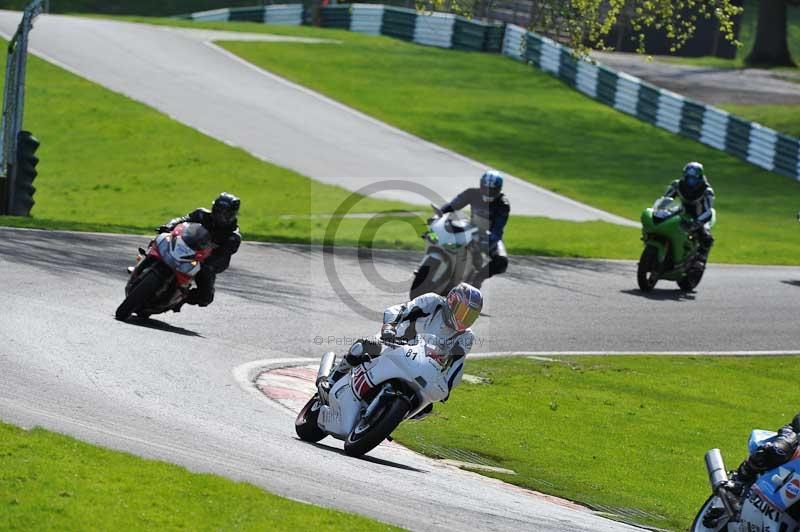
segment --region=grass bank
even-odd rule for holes
[[[25,124],[42,142],[33,216],[28,218],[0,217],[1,225],[32,228],[131,233],[147,233],[164,221],[200,206],[205,206],[223,189],[242,196],[241,224],[245,239],[280,242],[322,243],[422,250],[423,242],[420,238],[427,212],[411,218],[394,214],[398,210],[415,209],[407,204],[361,197],[350,213],[381,213],[375,221],[361,217],[343,219],[332,239],[328,229],[332,214],[351,193],[338,187],[324,185],[286,169],[260,161],[242,150],[234,148],[182,125],[143,104],[131,100],[31,56],[29,63],[27,100]],[[545,219],[513,217],[508,229],[511,253],[565,256],[633,258],[638,251],[637,231],[599,222],[584,224]],[[301,32],[327,34],[322,30],[299,28]],[[597,240],[598,231],[609,238]],[[292,33],[298,28],[283,28]],[[379,225],[378,232],[368,229]]]
[[[199,23],[158,19],[135,19],[160,24],[334,38],[340,43],[327,47],[290,43],[222,43],[225,47],[249,61],[323,93],[407,131],[591,205],[634,219],[662,193],[688,159],[704,161],[717,195],[718,225],[714,232],[718,241],[712,255],[713,261],[764,264],[800,264],[800,236],[794,215],[800,202],[800,185],[792,179],[764,171],[726,154],[656,128],[586,98],[551,77],[504,57],[424,47],[396,40],[320,28],[268,26],[250,23]],[[546,238],[560,242],[558,253],[584,245],[586,241],[600,243],[608,257],[630,258],[639,254],[636,232],[609,228],[604,225],[564,224],[553,228]],[[506,238],[510,248],[542,248],[542,233],[527,234],[521,243]],[[591,246],[575,254],[582,256],[596,256]],[[609,233],[616,233],[613,246],[606,240]],[[522,225],[547,225],[526,220]]]
[[[343,43],[323,49],[301,44],[223,43],[226,48],[249,61],[316,90],[410,132],[572,198],[635,220],[643,209],[659,196],[688,160],[703,161],[717,194],[718,225],[714,259],[738,262],[800,264],[800,235],[794,215],[800,202],[800,184],[791,179],[756,168],[729,155],[648,125],[585,97],[549,76],[504,57],[429,48],[381,37],[338,34]]]
[[[796,415],[797,405],[790,400],[760,401],[746,399],[760,396],[763,390],[790,388],[800,367],[800,359],[789,357],[728,358],[620,356],[614,357],[560,358],[551,362],[522,358],[467,361],[466,372],[484,378],[485,384],[462,383],[446,404],[436,406],[434,415],[422,422],[403,424],[393,436],[411,448],[436,457],[461,459],[472,454],[479,461],[516,471],[517,475],[489,474],[508,482],[567,498],[622,515],[638,509],[648,516],[634,518],[660,528],[685,531],[709,491],[703,456],[708,449],[719,446],[730,469],[745,457],[750,430],[757,428],[775,430]]]
[[[27,431],[0,422],[0,529],[7,530],[284,530],[398,530],[393,527],[365,518],[293,501],[270,494],[250,484],[235,482],[213,475],[191,473],[183,468],[89,445],[71,438],[39,429]]]
[[[800,105],[753,105],[731,104],[723,104],[718,106],[731,113],[759,123],[786,134],[800,137]],[[798,86],[798,92],[800,92],[800,83]]]

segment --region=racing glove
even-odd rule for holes
[[[382,341],[391,343],[395,343],[397,338],[397,332],[395,327],[391,324],[384,324],[381,329],[380,337]]]

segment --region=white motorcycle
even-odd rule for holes
[[[328,390],[321,389],[320,384],[329,377],[336,360],[335,352],[327,352],[322,357],[317,376],[318,393],[314,395],[299,413],[295,422],[296,433],[303,441],[316,442],[329,435],[344,442],[344,452],[351,456],[360,456],[370,451],[386,439],[403,420],[415,416],[432,403],[446,398],[449,394],[446,373],[452,362],[452,356],[440,354],[439,342],[434,335],[423,334],[405,344],[384,342],[384,348],[380,356],[353,368],[349,374],[341,378]]]
[[[482,256],[479,245],[480,229],[464,219],[459,218],[453,213],[443,214],[436,205],[431,205],[436,213],[429,221],[429,229],[422,236],[428,243],[425,254],[415,273],[409,295],[411,299],[427,293],[433,292],[443,296],[453,287],[463,281],[470,283],[482,266]]]
[[[723,459],[718,449],[712,449],[706,453],[705,459],[713,494],[701,508],[691,527],[689,532],[795,532],[800,530],[800,507],[797,503],[800,499],[800,458],[797,454],[787,463],[762,473],[752,485],[741,493],[737,492],[728,477]],[[776,436],[775,432],[754,429],[749,440],[749,449],[751,454],[762,445],[768,442]],[[703,521],[709,511],[716,513],[717,518],[706,526]]]

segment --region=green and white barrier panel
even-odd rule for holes
[[[178,17],[196,21],[248,21],[272,24],[299,25],[303,23],[303,16],[304,12],[302,4],[283,4],[279,5],[217,9],[189,14]]]
[[[572,54],[572,50],[552,40],[514,25],[506,25],[502,54],[526,62],[557,77],[569,85],[592,98],[623,112],[664,129],[687,137],[736,156],[762,168],[800,179],[800,139],[779,133],[760,124],[742,119],[715,107],[696,102],[664,89],[648,84],[640,79],[576,57]]]
[[[364,4],[356,3],[323,7],[321,11],[321,26],[346,29],[351,31],[376,35],[384,35],[425,45],[463,50],[495,52],[499,52],[502,47],[503,26],[469,19],[448,13],[430,12],[421,12],[411,9],[375,4]]]
[[[412,9],[374,4],[353,3],[321,7],[320,12],[320,23],[323,27],[347,29],[351,31],[376,35],[384,35],[425,45],[471,51],[500,52],[502,48],[504,25],[468,19],[448,13],[430,12],[418,12]],[[304,6],[298,3],[280,5],[218,9],[183,15],[178,18],[200,21],[248,21],[268,23],[298,25],[304,22]]]

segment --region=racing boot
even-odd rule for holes
[[[368,361],[372,358],[379,355],[382,348],[382,344],[374,338],[362,338],[353,343],[345,356],[340,361],[328,379],[330,387],[349,372],[354,367]]]

